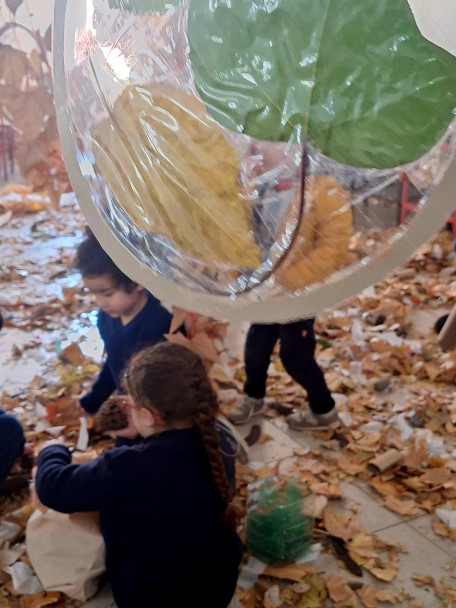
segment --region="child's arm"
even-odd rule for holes
[[[100,457],[92,462],[81,465],[71,465],[71,452],[63,445],[54,445],[41,450],[37,460],[37,471],[35,483],[38,496],[41,502],[48,507],[57,511],[65,513],[91,511],[99,511],[105,509],[108,480],[107,475],[107,465],[105,457]]]
[[[439,344],[442,348],[442,350],[446,351],[454,349],[456,345],[456,306],[454,306],[450,313],[439,334],[437,339]]]
[[[84,410],[90,414],[95,414],[98,410],[103,402],[115,391],[117,387],[109,366],[108,358],[104,363],[99,375],[95,381],[90,392],[83,396],[80,400],[80,404]]]

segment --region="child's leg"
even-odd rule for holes
[[[246,381],[244,385],[244,397],[230,411],[226,416],[233,424],[243,424],[249,421],[252,417],[261,413],[264,407],[264,403],[263,399],[265,395],[267,375],[267,371],[269,366],[271,355],[279,335],[279,326],[276,324],[267,325],[259,324],[255,324],[250,327],[247,335],[244,354],[246,377]]]
[[[279,330],[280,326],[277,324],[253,324],[249,329],[245,345],[244,357],[245,361],[246,381],[244,387],[244,392],[249,396],[257,399],[261,399],[265,396],[267,372],[274,347],[279,337]]]
[[[0,484],[6,479],[16,459],[22,454],[25,442],[25,438],[21,424],[12,416],[4,413],[3,410],[0,410]]]
[[[324,414],[330,411],[335,404],[327,385],[323,373],[314,358],[316,342],[314,327],[314,318],[286,324],[280,326],[280,356],[286,370],[294,380],[304,387],[307,393],[310,408],[314,414]]]

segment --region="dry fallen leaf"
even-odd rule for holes
[[[355,534],[360,531],[361,524],[353,517],[331,512],[325,509],[323,523],[326,530],[330,535],[347,541]]]
[[[77,343],[74,342],[60,352],[59,357],[64,363],[76,366],[83,365],[86,361],[86,360],[79,347]]]
[[[374,541],[372,536],[364,532],[359,532],[348,542],[347,546],[350,556],[358,565],[363,566],[371,570],[375,563],[378,557],[377,553],[374,547]]]
[[[315,493],[327,496],[331,498],[337,498],[341,497],[342,493],[340,485],[338,481],[332,482],[310,483],[311,490]]]
[[[381,562],[372,568],[368,568],[375,577],[379,579],[387,582],[391,582],[398,572],[397,559],[389,562]]]
[[[346,577],[342,574],[330,574],[326,579],[326,587],[328,591],[330,598],[335,602],[345,602],[350,599],[354,596],[354,592],[348,585]]]
[[[279,566],[268,565],[262,573],[262,576],[264,576],[297,582],[303,582],[306,577],[316,573],[315,566],[308,564],[294,564]]]
[[[41,608],[45,606],[56,605],[61,599],[63,595],[59,592],[42,592],[38,593],[29,595],[25,595],[20,598],[22,608]]]
[[[368,586],[365,585],[356,591],[362,603],[365,608],[377,608],[378,604],[378,599],[377,599],[375,590]]]
[[[418,478],[423,483],[433,486],[438,486],[447,483],[451,477],[451,472],[447,469],[443,467],[428,470]]]
[[[394,591],[390,589],[377,589],[375,593],[377,598],[380,602],[387,602],[391,604],[397,604],[401,599],[399,595]]]
[[[420,587],[425,585],[430,586],[434,586],[435,584],[433,577],[429,575],[419,574],[413,573],[412,578],[416,585]]]
[[[403,501],[399,500],[393,496],[388,496],[384,502],[383,505],[390,510],[405,516],[406,515],[416,515],[423,512],[421,509],[414,500],[409,500]]]

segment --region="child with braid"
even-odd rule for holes
[[[61,512],[99,511],[107,552],[107,564],[115,600],[118,608],[227,608],[235,589],[243,549],[235,530],[223,520],[230,499],[234,473],[233,458],[227,458],[223,431],[216,422],[218,404],[201,359],[185,347],[170,343],[161,343],[136,353],[130,361],[124,378],[132,405],[132,419],[138,431],[146,440],[136,445],[112,449],[90,464],[72,465],[70,453],[66,447],[53,441],[48,443],[39,454],[36,486],[39,498],[47,506]]]

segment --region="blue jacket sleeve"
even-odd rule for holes
[[[107,493],[109,485],[108,478],[108,470],[106,458],[102,456],[92,462],[80,465],[71,465],[71,454],[65,446],[53,445],[42,450],[38,456],[37,463],[37,472],[35,481],[37,493],[40,500],[45,506],[63,513],[98,511],[104,510],[107,503]]]
[[[108,359],[106,359],[98,376],[94,383],[90,392],[85,395],[80,399],[80,403],[84,410],[91,414],[95,414],[97,412],[101,405],[117,388],[115,380],[111,372]]]

